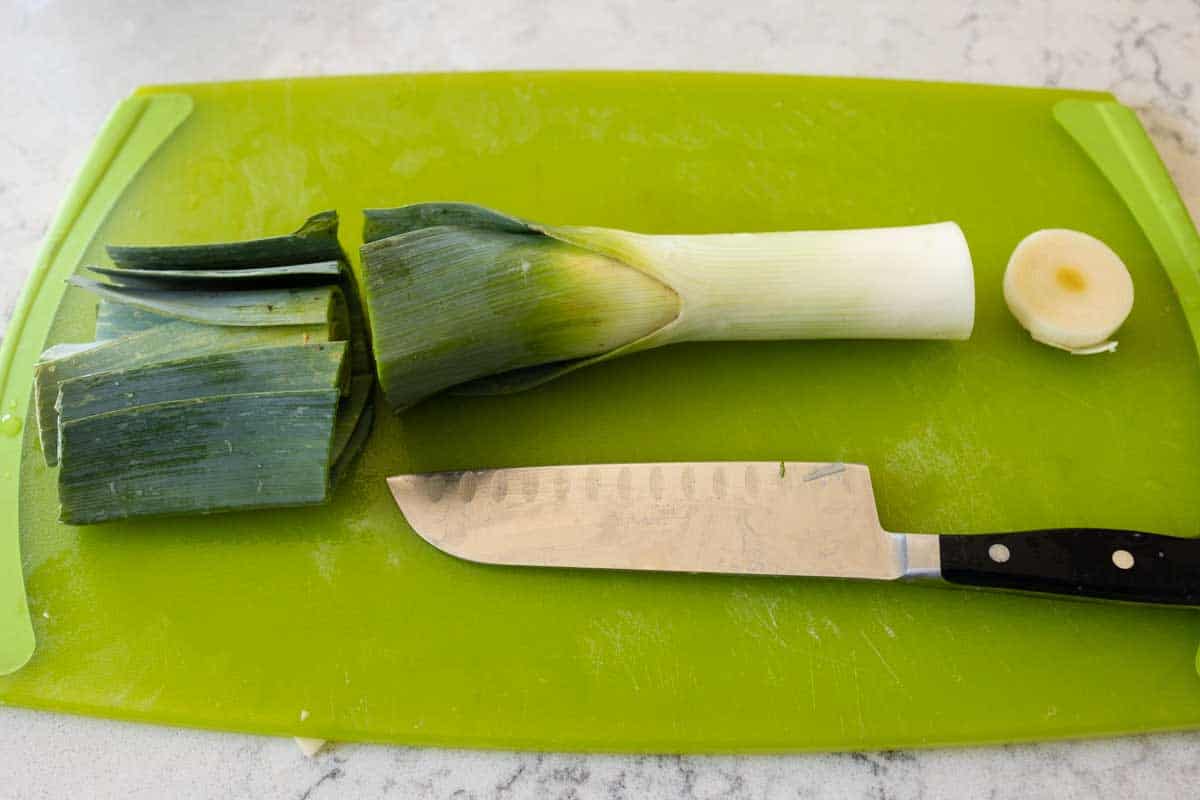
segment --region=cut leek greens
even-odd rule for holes
[[[203,513],[323,502],[364,444],[373,420],[373,376],[364,318],[352,275],[338,245],[336,213],[316,214],[295,234],[256,241],[199,245],[108,248],[117,266],[90,268],[109,282],[72,278],[70,282],[99,296],[96,342],[54,345],[43,353],[35,372],[35,400],[40,436],[47,464],[59,466],[60,519],[71,524],[87,524],[150,514]]]
[[[348,393],[343,392],[343,399],[333,436],[331,456],[334,460],[340,459],[347,450],[351,449],[350,444],[366,410],[370,407],[374,386],[374,377],[370,375],[356,375],[351,378]]]
[[[299,289],[206,290],[202,291],[143,289],[103,283],[73,276],[69,281],[72,285],[87,289],[105,300],[124,304],[162,316],[208,325],[249,327],[287,325],[328,324],[341,334],[331,338],[345,338],[349,331],[348,313],[342,293],[337,287],[327,286]]]
[[[953,222],[885,229],[743,234],[647,235],[606,228],[542,225],[463,203],[424,203],[400,208],[366,211],[363,248],[364,294],[380,383],[393,409],[402,410],[443,389],[491,394],[533,387],[574,369],[625,354],[683,341],[777,339],[966,339],[975,321],[972,261],[962,232]]]
[[[349,436],[343,441],[338,441],[340,430],[335,430],[334,448],[332,452],[333,459],[330,466],[330,487],[335,487],[341,483],[358,453],[365,445],[373,425],[375,413],[374,402],[368,402],[363,405]],[[342,406],[347,404],[343,399]]]
[[[261,286],[296,286],[306,283],[327,283],[338,280],[341,268],[337,261],[326,261],[310,264],[240,269],[224,269],[158,270],[92,266],[87,268],[92,272],[106,276],[118,284],[138,288],[152,289],[191,288],[207,288],[221,286],[237,288],[238,284]]]
[[[1034,340],[1079,355],[1113,352],[1118,344],[1110,338],[1125,321],[1132,309],[1134,298],[1134,287],[1128,270],[1118,255],[1103,242],[1087,234],[1067,229],[1047,229],[1034,232],[1021,241],[1012,254],[1003,279],[1004,296],[1011,312]]]
[[[101,300],[97,305],[96,340],[116,339],[126,335],[146,330],[171,320],[171,318],[125,304]]]
[[[337,239],[338,219],[335,211],[327,211],[312,216],[295,232],[287,235],[244,241],[189,245],[107,246],[107,254],[118,267],[133,269],[160,269],[164,270],[258,268],[345,260]]]
[[[273,391],[336,390],[341,394],[348,381],[345,341],[227,351],[155,363],[149,365],[89,374],[61,382],[56,405],[60,423],[65,424],[81,418],[139,406],[146,406],[183,399],[258,393],[267,385]]]
[[[88,524],[146,514],[205,513],[226,510],[319,503],[327,499],[329,484],[329,452],[339,393],[335,390],[243,394],[183,400],[129,408],[62,423],[61,466],[59,474],[60,519],[71,524]]]
[[[83,376],[107,374],[114,371],[188,357],[199,358],[227,351],[261,347],[277,347],[329,341],[329,326],[278,326],[258,328],[208,326],[179,321],[173,321],[138,333],[116,339],[83,345],[59,345],[44,352],[34,371],[34,398],[43,450],[48,466],[57,465],[57,429],[59,413],[56,406],[61,385],[66,381]]]

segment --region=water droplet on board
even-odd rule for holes
[[[0,415],[0,435],[11,437],[17,436],[22,431],[22,423],[21,419],[11,414],[7,414]]]

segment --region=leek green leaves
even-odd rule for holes
[[[323,502],[366,439],[373,416],[373,384],[367,333],[356,287],[337,241],[337,214],[328,212],[314,216],[293,234],[252,241],[197,245],[109,247],[115,266],[91,268],[104,282],[77,277],[70,282],[99,296],[96,342],[56,345],[43,353],[35,372],[35,402],[42,445],[48,465],[58,465],[61,518],[71,524],[87,524],[146,514],[214,512]]]

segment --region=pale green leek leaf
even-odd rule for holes
[[[212,289],[221,288],[238,289],[337,283],[341,273],[339,261],[324,261],[314,263],[255,268],[201,269],[134,269],[118,267],[88,266],[87,270],[109,277],[115,284],[135,288],[152,289],[205,288]]]
[[[62,343],[50,346],[40,354],[38,364],[61,359],[91,350],[107,343],[105,342],[97,341],[82,343]]]
[[[101,267],[88,267],[92,271],[115,280],[117,284],[102,284],[111,289],[126,288],[148,290],[226,290],[261,289],[265,287],[297,287],[308,285],[337,283],[345,306],[354,372],[364,374],[372,371],[369,336],[355,278],[347,262],[328,261],[311,264],[251,269],[204,270],[148,270]],[[167,317],[136,306],[105,300],[100,303],[97,316],[97,338],[112,338],[157,324]]]
[[[69,281],[72,285],[88,290],[111,302],[122,303],[161,315],[192,322],[216,326],[260,326],[328,324],[333,327],[332,339],[343,339],[348,333],[347,311],[342,293],[337,287],[289,288],[220,291],[152,290],[115,286],[73,276]]]

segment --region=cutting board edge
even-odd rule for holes
[[[366,78],[376,79],[399,78],[424,81],[437,80],[459,83],[476,81],[485,82],[501,79],[516,82],[533,82],[545,80],[586,82],[600,80],[618,83],[629,81],[673,79],[683,82],[727,82],[731,85],[743,83],[760,85],[764,81],[786,82],[799,79],[836,85],[863,86],[884,85],[934,91],[950,88],[968,89],[982,93],[1023,93],[1034,91],[1076,98],[1119,102],[1113,93],[1103,90],[1011,84],[998,84],[913,78],[892,78],[744,71],[583,69],[579,70],[485,70],[461,72],[423,71],[384,73],[348,73],[336,75],[157,84],[151,83],[136,87],[130,96],[142,97],[164,94],[201,92],[214,88],[259,88],[270,85],[285,87],[295,84],[314,85],[347,83]]]
[[[26,420],[31,396],[34,364],[48,335],[66,287],[65,279],[78,268],[82,255],[107,216],[134,177],[191,112],[193,104],[189,95],[173,92],[144,97],[135,94],[120,102],[109,115],[56,213],[20,295],[0,348],[0,412],[21,421]],[[20,669],[30,659],[36,645],[25,595],[19,531],[21,432],[19,427],[8,436],[0,432],[0,522],[0,592],[15,595],[0,602],[0,676]],[[35,433],[26,429],[25,437]]]
[[[306,737],[338,742],[436,748],[446,750],[463,749],[518,752],[555,752],[589,754],[660,755],[777,755],[810,753],[885,752],[899,750],[961,749],[1004,745],[1096,740],[1116,737],[1200,731],[1200,720],[1185,723],[1130,727],[1117,725],[1100,729],[1068,725],[1046,732],[1012,735],[996,732],[968,740],[949,737],[902,738],[865,736],[853,741],[835,731],[826,739],[815,738],[800,746],[779,742],[746,742],[746,737],[739,736],[737,741],[721,742],[710,736],[688,741],[676,735],[629,746],[616,745],[602,737],[561,736],[552,749],[539,745],[537,740],[517,738],[503,734],[472,735],[413,732],[364,736],[349,729],[297,722],[295,726],[232,723],[217,717],[207,720],[186,719],[181,715],[134,711],[122,712],[101,705],[5,701],[0,704],[38,711],[110,719],[119,722],[283,738]]]

